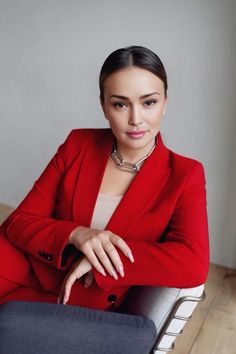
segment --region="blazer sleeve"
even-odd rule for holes
[[[164,286],[182,288],[194,287],[203,284],[206,280],[208,272],[209,262],[209,253],[208,230],[206,201],[205,176],[203,167],[201,163],[197,162],[193,168],[189,176],[179,197],[170,221],[161,242],[124,239],[132,250],[134,257],[134,263],[132,263],[119,251],[118,251],[124,266],[125,277],[121,277],[117,280],[108,275],[104,277],[94,269],[94,274],[97,284],[104,290],[108,291],[114,287],[119,286],[145,285],[152,286]]]
[[[57,196],[58,188],[66,168],[66,164],[70,150],[71,139],[73,141],[73,130],[64,143],[58,148],[57,152],[48,164],[43,173],[35,183],[31,190],[23,201],[4,223],[5,231],[8,238],[14,245],[37,258],[59,269],[66,269],[78,254],[77,250],[69,245],[67,247],[68,237],[72,230],[76,228],[78,224],[69,220],[58,220],[54,217],[57,200]]]

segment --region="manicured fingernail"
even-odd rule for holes
[[[131,262],[134,262],[134,259],[132,253],[129,251],[127,255]]]
[[[117,281],[118,277],[115,271],[112,271],[111,274]]]
[[[99,271],[102,275],[106,276],[106,274],[103,268],[100,268]]]
[[[119,266],[118,269],[119,272],[122,277],[124,277],[124,271],[122,266]]]
[[[63,299],[63,304],[65,305],[67,303],[68,299],[69,298],[65,297]]]

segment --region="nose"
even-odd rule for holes
[[[132,109],[130,111],[129,120],[128,122],[130,125],[137,126],[143,123],[142,122],[142,121],[140,113],[137,107],[132,107]]]

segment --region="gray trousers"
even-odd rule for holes
[[[129,315],[115,312],[108,312],[80,307],[55,304],[31,302],[10,302],[0,306],[0,354],[7,354],[103,354],[148,354],[154,344],[156,337],[156,331],[155,324],[149,319],[142,316]]]
[[[187,289],[148,287],[134,287],[118,312],[109,312],[73,306],[35,302],[14,301],[0,305],[0,354],[78,354],[82,353],[97,354],[150,354],[158,334],[170,310],[179,298],[186,295],[199,297],[203,293],[204,285],[195,288]],[[196,305],[191,303],[191,307],[187,306],[181,309],[183,316],[190,316]],[[176,325],[174,332],[178,333],[181,329]]]

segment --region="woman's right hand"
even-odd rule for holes
[[[99,272],[105,276],[106,274],[105,270],[112,276],[116,279],[118,278],[116,271],[123,277],[124,275],[124,271],[122,262],[116,248],[118,248],[129,258],[131,262],[134,262],[133,256],[130,248],[122,238],[108,230],[99,230],[81,226],[79,226],[71,232],[69,239],[69,243],[75,246],[79,250],[86,256],[93,267]]]

